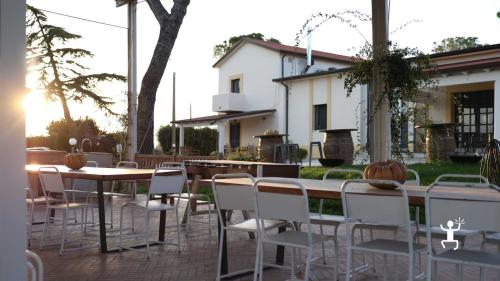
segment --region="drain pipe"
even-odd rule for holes
[[[289,138],[289,92],[289,88],[287,84],[286,84],[282,81],[279,82],[285,87],[285,144],[288,144]],[[284,76],[284,60],[286,56],[286,54],[282,54],[281,67],[281,78],[285,77]]]

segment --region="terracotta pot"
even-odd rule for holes
[[[392,160],[388,160],[386,161],[378,161],[371,164],[366,167],[364,174],[365,179],[389,180],[393,180],[398,182],[402,184],[406,181],[407,177],[407,170],[406,166],[402,163],[398,161]],[[393,185],[379,184],[369,184],[375,187],[383,189],[394,189],[397,187]]]
[[[73,170],[78,170],[85,166],[87,162],[87,157],[82,153],[68,153],[64,158],[64,165]]]

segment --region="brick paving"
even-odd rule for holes
[[[213,214],[211,235],[206,228],[207,216],[200,216],[193,219],[199,222],[193,222],[193,231],[186,237],[186,229],[181,230],[181,247],[182,253],[178,256],[175,246],[164,245],[151,247],[151,259],[147,260],[143,251],[127,251],[104,254],[100,254],[97,243],[98,231],[89,231],[85,237],[84,246],[91,248],[66,251],[63,256],[59,256],[59,249],[58,245],[39,250],[39,238],[42,232],[36,232],[30,248],[41,256],[45,266],[46,280],[51,281],[114,281],[123,280],[146,281],[185,280],[215,280],[215,275],[217,264],[217,238],[216,215]],[[250,239],[247,234],[237,233],[230,233],[228,242],[229,262],[230,270],[254,267],[255,241]],[[356,275],[356,280],[382,280],[382,257],[376,255],[376,274],[371,267],[366,273],[360,273]],[[397,280],[406,280],[407,260],[399,257],[395,266],[393,259],[389,257],[389,267],[390,273],[398,272]],[[455,266],[439,263],[437,280],[449,281],[457,280],[455,276]],[[291,278],[288,270],[276,269],[269,269],[264,272],[264,280],[286,280]],[[334,270],[315,266],[312,270],[312,280],[333,280]],[[346,250],[345,245],[345,228],[341,227],[339,231],[340,257],[340,269],[342,273],[345,269]],[[464,280],[479,280],[479,270],[475,267],[465,267]],[[327,264],[334,265],[333,247],[332,243],[327,243]],[[268,247],[265,252],[265,261],[270,262],[274,261],[275,255],[274,249]],[[480,242],[480,237],[467,240],[467,247],[477,249]],[[168,242],[174,242],[176,236],[173,228],[168,228],[166,236]],[[119,199],[114,199],[115,209],[115,223],[119,222],[119,207],[121,203]],[[136,225],[138,231],[142,228],[143,215],[136,211]],[[108,239],[108,247],[116,247],[118,238],[112,237]],[[486,280],[494,280],[497,275],[495,271],[487,271]],[[172,225],[175,216],[173,212],[167,214],[167,225]],[[76,229],[68,235],[72,238],[79,238],[79,233]],[[236,278],[231,280],[252,280],[252,275]],[[159,227],[155,223],[152,227],[155,231],[153,238],[157,236],[156,232]],[[357,255],[356,260],[357,265],[361,265],[361,256]],[[158,223],[158,216],[152,216],[151,222]],[[34,225],[34,231],[41,230],[42,225]],[[52,234],[57,239],[58,231],[55,227]],[[285,259],[285,264],[289,263],[288,250]],[[240,214],[235,214],[232,220],[237,220]],[[140,243],[140,241],[131,240],[126,243]],[[130,223],[129,217],[126,211],[127,217],[126,225]],[[319,256],[321,252],[318,248],[315,253]],[[109,232],[108,237],[118,233]],[[370,255],[367,262],[372,263]],[[423,258],[423,267],[425,268],[425,258]],[[345,280],[342,274],[340,280]],[[37,218],[41,217],[38,211]],[[497,250],[492,247],[491,251]]]

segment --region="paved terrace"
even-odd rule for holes
[[[187,280],[215,280],[215,275],[217,264],[217,216],[213,214],[211,236],[208,232],[206,215],[194,218],[197,222],[193,222],[193,231],[187,236],[184,228],[181,234],[182,253],[178,255],[174,247],[166,245],[151,247],[151,260],[146,260],[144,251],[125,251],[118,253],[101,254],[97,247],[98,231],[88,231],[83,245],[90,248],[82,250],[66,251],[63,256],[59,256],[59,245],[51,246],[42,250],[38,249],[42,226],[38,225],[34,226],[34,237],[31,248],[40,255],[44,263],[47,281],[110,281],[123,280],[146,281]],[[254,262],[255,242],[249,239],[248,235],[233,232],[229,234],[228,247],[230,270],[253,267]],[[376,256],[376,273],[371,269],[365,273],[356,274],[356,280],[382,280],[383,265],[381,256]],[[397,280],[406,280],[407,260],[399,257],[395,267],[393,258],[389,258],[389,268],[391,272],[398,271]],[[455,276],[455,265],[439,264],[437,280],[458,280]],[[344,273],[346,261],[346,243],[345,228],[341,226],[339,231],[340,257],[340,269]],[[264,280],[286,280],[290,278],[289,270],[271,269],[264,272]],[[314,266],[312,272],[312,280],[333,280],[333,270]],[[465,273],[464,280],[479,280],[479,270],[475,267],[465,267]],[[327,243],[327,264],[334,265],[333,243]],[[479,237],[467,240],[467,247],[478,249],[481,241]],[[114,199],[116,229],[118,229],[120,199]],[[276,256],[273,248],[266,247],[266,261],[272,262]],[[167,228],[166,239],[170,242],[174,241],[175,236],[174,228]],[[141,229],[143,218],[142,214],[136,211],[136,224],[137,230]],[[172,212],[167,214],[167,225],[173,225],[176,216]],[[118,238],[108,238],[108,247],[116,247]],[[55,241],[60,242],[59,230],[54,227],[52,234]],[[486,280],[495,280],[496,272],[488,271]],[[153,229],[158,230],[158,218],[152,215]],[[79,238],[79,231],[76,227],[68,237]],[[236,278],[232,280],[252,280],[252,274],[241,278]],[[126,212],[127,218],[125,225],[130,225],[130,213]],[[357,255],[356,264],[361,265],[361,256]],[[41,219],[42,211],[38,211],[35,219]],[[287,250],[285,258],[286,265],[290,261]],[[238,220],[241,214],[234,214],[233,220]],[[325,227],[325,232],[330,232],[331,228]],[[316,255],[320,255],[321,251],[317,248]],[[137,241],[128,241],[128,243],[141,243]],[[497,249],[492,247],[487,250],[494,251]],[[381,236],[391,236],[382,232]],[[425,268],[425,257],[422,262]],[[118,232],[110,232],[110,236]],[[371,262],[371,255],[367,260]],[[344,280],[343,274],[340,280]],[[153,239],[158,236],[154,234]]]

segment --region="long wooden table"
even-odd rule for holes
[[[26,170],[28,174],[37,175],[40,167],[45,167],[49,166],[57,168],[63,178],[93,180],[97,182],[98,207],[100,240],[101,252],[108,252],[105,222],[104,191],[103,185],[104,181],[125,180],[144,180],[151,179],[154,169],[139,169],[117,168],[84,167],[79,170],[72,170],[65,166],[61,165],[39,165],[31,164],[26,166]],[[166,217],[166,212],[162,211],[160,214],[159,241],[164,241]],[[170,170],[163,170],[161,174],[178,174],[180,171]],[[167,196],[162,196],[162,202],[166,204]]]
[[[500,192],[494,189],[481,189],[453,186],[440,187],[438,191],[433,192],[433,196],[442,198],[467,200],[490,201],[500,202]],[[326,199],[341,199],[341,187],[345,180],[337,180],[333,179],[329,181],[305,179],[275,178],[265,178],[270,179],[290,180],[302,183],[305,187],[309,198]],[[426,187],[405,184],[403,187],[407,192],[409,198],[410,204],[423,206],[425,201]],[[259,185],[262,190],[278,193],[287,194],[301,194],[300,190],[297,186],[285,184],[271,183],[264,182]],[[351,183],[348,190],[351,192],[361,193],[369,195],[386,195],[394,194],[394,191],[378,189],[365,183]],[[216,184],[253,186],[251,180],[247,178],[231,178],[227,179],[217,179]],[[226,239],[227,235],[224,235],[222,254],[222,261],[221,274],[228,273],[227,256],[227,243]],[[283,263],[284,247],[278,247],[276,259],[277,263]],[[211,184],[211,180],[201,180],[205,184]],[[221,209],[221,213],[224,217],[225,211]],[[219,226],[219,239],[221,234]]]

